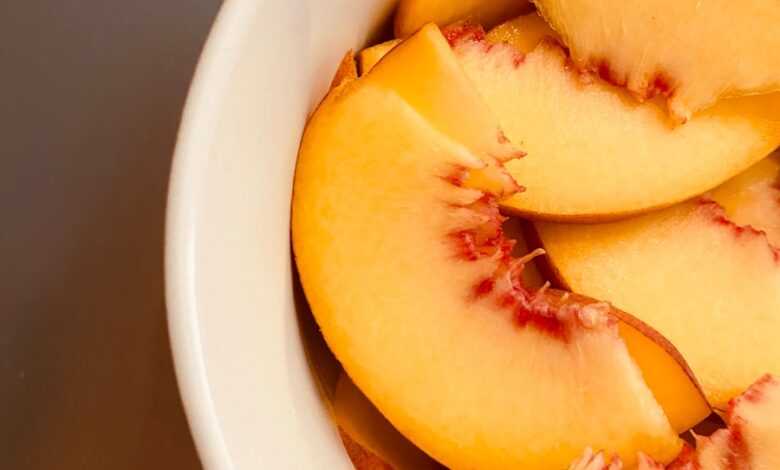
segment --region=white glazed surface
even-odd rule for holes
[[[321,400],[305,358],[293,301],[289,227],[289,212],[296,151],[305,120],[324,93],[339,59],[348,48],[359,47],[391,11],[394,0],[227,0],[204,50],[184,113],[172,171],[166,232],[166,289],[172,345],[179,384],[188,418],[203,463],[206,469],[330,469],[351,468]]]

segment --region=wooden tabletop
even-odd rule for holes
[[[168,342],[163,295],[163,224],[168,172],[180,113],[197,58],[220,1],[216,0],[143,0],[121,1],[89,0],[26,0],[0,3],[0,221],[0,469],[200,469],[178,396]]]

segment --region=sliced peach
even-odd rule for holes
[[[347,375],[342,373],[337,384],[333,404],[335,418],[343,434],[356,446],[362,448],[363,452],[353,452],[357,458],[352,460],[360,470],[378,465],[376,461],[396,470],[406,470],[443,469],[440,465],[401,435],[373,405],[352,382]],[[374,461],[369,465],[368,461]]]
[[[487,27],[491,27],[505,20],[513,17],[532,8],[528,0],[401,0],[395,18],[395,35],[399,38],[407,37],[429,22],[444,26],[463,19],[468,19]]]
[[[730,403],[727,418],[727,428],[718,430],[709,437],[696,437],[697,446],[694,452],[688,447],[667,469],[672,470],[774,470],[780,468],[780,406],[780,378],[772,375],[765,375]],[[657,468],[662,469],[660,465],[654,464]]]
[[[673,428],[679,433],[683,433],[705,420],[712,412],[694,374],[683,357],[671,343],[653,328],[629,314],[613,308],[612,313],[618,320],[618,330],[632,358],[642,371],[644,380],[653,392],[655,399],[664,410]],[[536,289],[544,287],[545,280],[535,262],[534,254],[529,255],[529,245],[524,236],[526,231],[520,228],[521,220],[513,218],[504,224],[503,229],[516,243],[513,252],[518,256],[525,256],[528,261],[522,272],[522,285]],[[574,294],[567,294],[573,299],[585,301]]]
[[[731,436],[731,448],[735,454],[735,460],[743,465],[740,468],[748,468],[756,470],[767,470],[780,468],[780,404],[780,378],[772,375],[765,375],[745,392],[731,403],[727,419]]]
[[[392,39],[394,40],[389,40],[364,49],[358,54],[358,61],[360,68],[360,75],[364,75],[373,68],[375,64],[391,50],[402,41],[399,39]]]
[[[493,113],[483,101],[468,77],[463,74],[446,41],[439,41],[442,37],[440,30],[434,24],[429,24],[412,37],[393,48],[392,53],[386,56],[362,79],[363,83],[391,89],[412,107],[439,132],[461,143],[474,152],[487,164],[487,168],[472,172],[471,179],[486,172],[491,173],[482,183],[490,184],[494,180],[500,182],[491,189],[500,192],[506,190],[516,191],[518,187],[512,178],[502,170],[495,172],[495,161],[508,161],[524,154],[509,142],[500,129]],[[469,113],[463,113],[461,102],[470,102]],[[443,87],[440,80],[444,77],[451,82]],[[489,126],[494,132],[483,132]],[[453,119],[453,115],[458,115],[458,119]],[[476,180],[466,183],[474,184]]]
[[[684,358],[671,343],[655,330],[638,319],[614,308],[613,312],[620,319],[619,332],[627,347],[630,355],[642,371],[644,380],[653,392],[655,398],[664,410],[673,428],[679,433],[687,431],[711,414],[711,410],[697,380]]]
[[[658,103],[635,104],[625,92],[604,82],[572,73],[565,52],[553,42],[539,43],[545,38],[556,36],[535,12],[499,25],[485,37],[488,46],[481,41],[484,33],[477,27],[460,24],[446,29],[466,70],[500,119],[508,137],[530,153],[527,158],[507,164],[511,174],[528,188],[528,192],[502,202],[507,211],[536,219],[558,221],[606,221],[665,207],[705,192],[746,169],[780,144],[780,94],[726,100],[682,127],[671,126]],[[391,43],[384,43],[370,49],[368,62],[377,61],[390,49]],[[533,113],[519,111],[533,108]]]
[[[499,120],[507,138],[528,153],[528,157],[506,164],[510,173],[527,188],[526,192],[501,203],[507,211],[536,219],[559,221],[600,221],[616,219],[677,203],[707,191],[748,168],[780,145],[780,95],[738,98],[724,101],[692,119],[684,126],[672,126],[661,106],[655,102],[637,103],[623,90],[598,79],[589,79],[572,71],[566,53],[556,42],[542,41],[526,56],[519,52],[541,37],[533,28],[517,29],[511,34],[494,34],[495,40],[507,40],[519,47],[482,41],[480,30],[466,30],[459,26],[459,35],[451,34],[454,48],[464,69]]]
[[[642,370],[644,380],[653,392],[654,396],[665,412],[673,428],[679,433],[685,432],[704,420],[712,412],[691,370],[682,356],[671,343],[651,327],[625,312],[613,309],[613,313],[621,320],[618,324],[619,332],[632,358]],[[526,240],[528,230],[527,223],[518,218],[511,218],[503,224],[504,233],[516,242],[513,252],[517,257],[531,257],[530,245]],[[539,267],[536,263],[537,258],[531,258],[525,266],[522,272],[523,285],[533,289],[542,288],[546,281]]]
[[[340,86],[350,81],[355,80],[358,76],[356,63],[354,54],[352,50],[349,50],[343,57],[331,82],[330,88],[332,89]]]
[[[620,337],[616,318],[608,305],[550,290],[531,293],[519,281],[523,263],[510,257],[511,245],[503,236],[496,198],[513,193],[499,162],[491,156],[496,148],[496,125],[480,118],[482,105],[477,93],[455,93],[456,88],[469,82],[437,28],[426,28],[396,48],[367,75],[332,91],[312,117],[303,137],[295,180],[292,219],[293,244],[302,282],[316,319],[328,343],[356,384],[400,432],[443,464],[453,468],[564,468],[589,445],[619,455],[630,466],[640,448],[662,463],[672,460],[682,445]],[[428,60],[420,63],[401,61],[402,57]],[[463,135],[457,134],[464,122],[471,123]]]
[[[339,433],[349,456],[357,470],[394,470],[441,469],[441,467],[397,432],[352,383],[328,348],[310,312],[306,312],[306,307],[301,305],[299,322],[306,353],[323,397],[338,427]]]
[[[726,0],[646,0],[641,2],[570,0],[533,0],[539,10],[561,36],[571,51],[574,61],[579,67],[596,72],[613,82],[625,86],[639,97],[645,99],[660,94],[668,97],[670,111],[681,120],[689,119],[693,113],[713,105],[719,98],[780,90],[780,41],[777,26],[780,22],[780,9],[776,2],[764,0],[744,0],[737,2]]]
[[[739,225],[756,227],[761,229],[774,246],[780,246],[780,151],[775,153],[713,191],[710,197],[718,202],[724,209],[730,220]]]
[[[780,265],[780,252],[758,228],[734,224],[715,200],[703,199],[682,204],[662,211],[615,223],[592,225],[538,223],[535,228],[561,280],[574,291],[613,302],[617,307],[629,311],[658,330],[680,350],[701,383],[710,402],[722,411],[729,400],[745,390],[756,377],[766,372],[780,372]],[[752,182],[754,178],[741,177],[712,193],[716,198],[739,202],[731,210],[739,214],[756,199],[764,199],[763,191],[749,192],[741,183]]]

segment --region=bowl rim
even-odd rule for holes
[[[189,88],[178,131],[170,173],[165,224],[164,262],[166,306],[169,338],[179,393],[192,437],[202,465],[209,469],[228,469],[233,467],[210,391],[201,340],[195,293],[195,242],[194,237],[195,211],[191,204],[198,191],[198,185],[193,183],[199,168],[207,159],[209,144],[215,138],[216,120],[213,113],[205,112],[215,106],[227,91],[232,66],[239,59],[241,35],[233,34],[252,12],[251,2],[244,0],[226,0],[220,7],[203,47]]]
[[[200,269],[204,256],[203,243],[199,243],[204,219],[208,218],[200,201],[211,186],[215,146],[221,142],[224,116],[221,109],[232,100],[237,72],[258,58],[256,50],[249,63],[246,54],[257,21],[278,13],[302,29],[311,43],[299,42],[310,59],[302,62],[309,65],[302,72],[307,77],[321,77],[315,84],[318,91],[311,96],[301,96],[295,107],[302,107],[293,116],[303,129],[307,113],[316,105],[329,82],[324,77],[334,72],[341,55],[321,47],[322,42],[312,42],[314,37],[339,44],[341,50],[363,44],[389,13],[396,0],[366,0],[359,5],[367,7],[356,13],[354,0],[323,2],[318,0],[224,0],[203,46],[183,108],[170,171],[165,226],[164,259],[166,310],[171,351],[180,398],[195,446],[203,467],[210,470],[232,470],[240,465],[252,468],[260,461],[289,468],[316,468],[326,462],[329,468],[353,468],[344,448],[327,406],[309,370],[302,372],[297,367],[308,360],[299,336],[295,337],[296,344],[270,341],[274,354],[282,353],[290,372],[265,377],[262,386],[273,394],[271,401],[257,409],[249,405],[261,419],[275,415],[281,400],[292,408],[294,418],[280,427],[259,429],[268,433],[261,447],[242,443],[241,433],[245,433],[245,395],[229,393],[231,383],[222,377],[212,355],[214,340],[223,332],[211,330],[216,326],[200,286],[203,274]],[[319,430],[315,439],[307,439],[306,446],[288,446],[302,431]],[[336,28],[342,20],[341,12],[357,14],[354,28]],[[280,300],[294,308],[291,291],[290,297]],[[222,397],[239,397],[238,406]]]

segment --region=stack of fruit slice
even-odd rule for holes
[[[405,0],[400,3],[395,19],[394,29],[397,37],[404,38],[409,36],[428,23],[435,23],[441,26],[445,26],[456,21],[467,19],[489,27],[533,8],[527,0],[423,0]]]
[[[600,76],[625,87],[639,97],[646,99],[658,94],[668,97],[669,109],[680,120],[688,119],[695,112],[713,105],[718,98],[776,91],[780,90],[780,36],[777,32],[780,10],[775,2],[763,0],[743,0],[739,2],[724,0],[697,1],[691,0],[644,0],[640,2],[613,0],[594,2],[583,0],[534,0],[540,11],[564,40],[578,66],[598,72]]]
[[[763,373],[780,371],[780,343],[776,340],[780,331],[780,252],[769,239],[778,237],[776,221],[780,219],[780,192],[775,186],[778,176],[778,160],[770,158],[704,197],[661,211],[609,224],[585,225],[537,223],[536,228],[559,280],[573,290],[608,300],[654,326],[678,347],[695,371],[711,403],[722,410],[731,398],[740,393]]]
[[[777,444],[780,440],[780,377],[766,374],[741,395],[730,402],[726,417],[727,427],[718,430],[708,437],[695,436],[697,444],[695,451],[688,448],[667,468],[671,470],[738,470],[742,469],[759,470],[768,470],[780,468],[780,449]],[[664,469],[664,467],[645,457],[639,467],[640,470]],[[593,470],[608,470],[603,466],[595,466]]]
[[[746,455],[777,458],[765,450],[780,422],[780,407],[769,405],[763,418],[746,427],[762,409],[750,408],[754,396],[772,396],[775,379],[765,379],[738,398],[760,375],[780,372],[780,276],[780,195],[777,185],[779,159],[765,157],[780,144],[780,92],[744,97],[737,94],[775,89],[769,71],[752,83],[735,76],[731,81],[688,67],[706,55],[691,49],[672,61],[664,48],[648,48],[646,61],[631,62],[635,41],[615,50],[586,43],[611,37],[590,31],[598,21],[610,32],[609,21],[639,21],[629,14],[606,20],[598,7],[578,23],[579,2],[536,2],[553,29],[535,11],[509,20],[487,33],[476,23],[443,24],[466,17],[493,24],[529,7],[521,1],[443,2],[403,0],[398,11],[395,40],[366,49],[355,59],[347,53],[331,90],[310,119],[301,144],[294,189],[292,227],[295,256],[304,290],[322,334],[347,373],[336,388],[333,410],[358,468],[436,468],[425,453],[449,468],[664,468],[677,468]],[[689,450],[679,436],[709,416],[712,408],[729,413],[729,426]],[[669,90],[655,77],[645,89],[636,84],[660,63],[668,64]],[[708,8],[696,27],[705,31],[722,18]],[[594,50],[603,52],[609,73],[593,65]],[[752,56],[745,65],[763,71],[768,63]],[[538,274],[543,273],[565,290],[552,289]],[[659,29],[676,24],[664,16]]]

